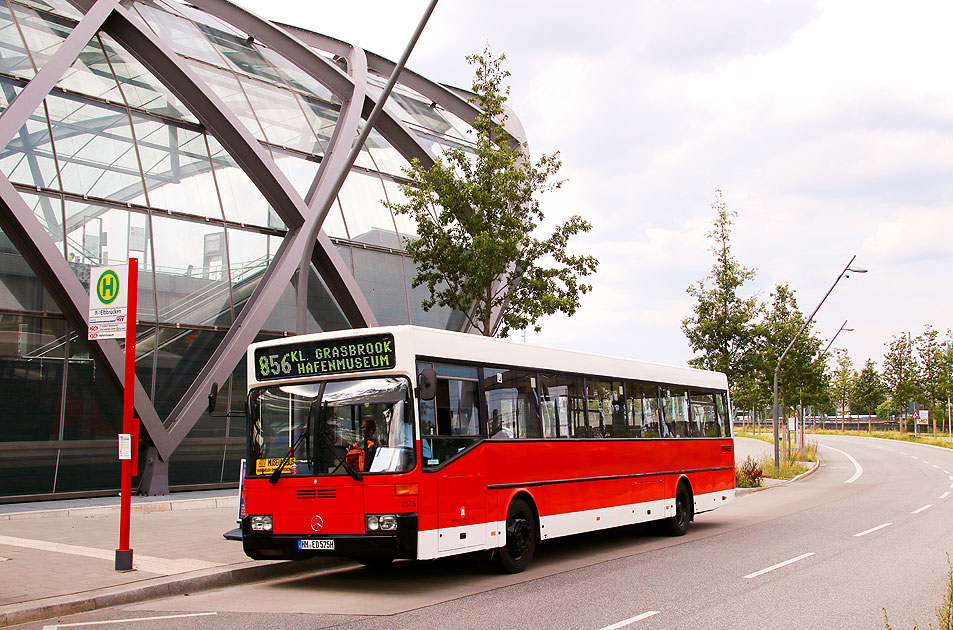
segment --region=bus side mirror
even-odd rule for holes
[[[248,400],[245,401],[245,412],[235,412],[229,411],[223,414],[214,415],[214,413],[217,402],[217,398],[219,391],[219,386],[217,383],[213,383],[208,396],[208,414],[213,417],[242,417],[247,416],[248,410]]]
[[[217,383],[212,383],[211,390],[208,396],[208,412],[210,416],[214,412],[217,400],[217,397],[219,388]]]
[[[418,395],[421,400],[433,400],[436,395],[436,387],[437,379],[435,370],[431,368],[424,368],[418,375]]]

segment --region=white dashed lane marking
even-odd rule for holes
[[[861,537],[892,525],[893,524],[888,522],[864,531],[853,535],[855,537]]]
[[[600,629],[601,630],[617,630],[652,616],[659,614],[659,611],[648,611],[641,614]]]
[[[756,572],[743,576],[746,579],[752,579],[794,563],[814,555],[814,552],[809,552],[783,562],[771,566]]]

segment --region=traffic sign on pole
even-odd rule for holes
[[[90,294],[88,336],[88,340],[125,338],[128,298],[128,282],[129,264],[104,267],[91,267],[90,272]]]

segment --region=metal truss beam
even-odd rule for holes
[[[229,23],[270,47],[313,78],[331,89],[342,101],[342,108],[321,164],[305,200],[309,210],[304,229],[315,244],[312,250],[304,254],[299,270],[297,304],[299,328],[305,320],[307,297],[308,260],[312,261],[348,320],[355,328],[376,325],[376,318],[351,272],[337,250],[325,235],[324,239],[316,237],[341,187],[332,185],[342,168],[352,139],[357,135],[360,113],[353,103],[363,101],[366,65],[362,51],[353,47],[341,51],[349,58],[348,71],[352,76],[342,73],[339,68],[284,30],[261,18],[224,0],[195,0],[195,6]]]
[[[7,178],[0,176],[0,226],[42,282],[67,318],[80,335],[88,327],[89,295],[56,245],[29,207]],[[135,408],[157,451],[165,458],[171,456],[175,446],[164,429],[157,413],[141,383],[135,379]],[[118,393],[122,392],[124,361],[123,351],[115,339],[88,343],[91,352],[101,365],[106,367],[106,372]]]
[[[434,157],[427,147],[418,138],[402,121],[399,115],[391,108],[385,105],[381,115],[376,124],[376,128],[401,155],[409,162],[415,158],[419,159],[424,166],[432,166]],[[284,25],[282,27],[306,44],[318,49],[323,49],[330,43],[335,44],[335,49],[340,50],[340,42],[306,30]],[[366,118],[373,109],[376,102],[371,95],[365,94],[362,114],[362,118]],[[366,85],[366,56],[363,62],[365,71],[359,76],[355,73],[354,80],[356,84]],[[361,49],[361,56],[364,57],[364,51]]]

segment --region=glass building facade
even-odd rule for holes
[[[344,159],[388,78],[394,63],[350,45],[315,33],[264,21],[223,0],[197,0],[186,5],[164,0],[6,0],[0,3],[0,310],[0,502],[115,492],[120,482],[115,440],[121,426],[123,341],[87,341],[90,268],[139,260],[135,398],[140,427],[140,492],[235,485],[245,448],[244,417],[207,414],[207,397],[213,383],[220,387],[218,410],[242,412],[245,393],[244,348],[253,341],[296,333],[404,323],[463,330],[462,314],[443,309],[422,312],[420,291],[409,287],[415,268],[402,246],[415,227],[381,203],[401,200],[402,169],[413,157],[428,165],[446,146],[469,148],[475,136],[468,123],[477,114],[464,93],[405,71],[354,165]]]

